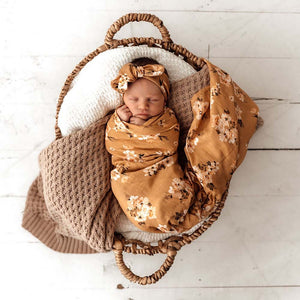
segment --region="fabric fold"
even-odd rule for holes
[[[180,128],[174,113],[171,109],[166,107],[162,113],[149,119],[142,125],[137,125],[128,123],[121,120],[115,112],[108,122],[106,132],[106,148],[112,155],[112,163],[115,167],[111,172],[111,184],[112,190],[124,212],[132,223],[137,227],[144,231],[157,233],[174,231],[175,232],[182,232],[186,230],[182,223],[180,227],[177,226],[185,217],[194,197],[194,193],[193,184],[188,181],[185,177],[182,169],[178,162],[178,156],[177,152]]]

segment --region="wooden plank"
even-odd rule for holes
[[[116,300],[138,300],[142,299],[147,300],[157,299],[176,300],[197,300],[202,299],[225,300],[223,299],[237,300],[241,299],[246,300],[260,299],[269,300],[294,300],[300,297],[300,287],[286,287],[282,286],[278,287],[236,287],[228,288],[224,287],[194,288],[179,288],[175,287],[169,288],[161,288],[154,286],[141,287],[137,286],[132,288],[125,287],[125,288],[115,286],[112,288],[62,288],[49,288],[48,282],[41,282],[38,287],[30,288],[25,288],[12,289],[4,288],[4,294],[7,289],[7,295],[10,295],[14,299],[21,299],[39,300],[42,293],[44,300],[60,299],[93,300],[103,299]]]
[[[155,285],[155,288],[221,288],[266,287],[300,287],[299,269],[300,265],[300,240],[298,211],[300,206],[300,197],[284,195],[278,196],[246,196],[234,197],[230,195],[219,219],[204,234],[191,244],[185,246],[179,251],[174,264],[165,277]],[[127,281],[120,273],[115,263],[113,253],[82,255],[61,254],[46,247],[20,227],[21,221],[21,211],[25,199],[17,198],[0,198],[0,224],[4,230],[0,232],[1,252],[0,263],[7,277],[20,281],[20,290],[31,282],[35,282],[41,287],[46,283],[56,289],[66,288],[75,289],[97,289],[104,288],[114,290],[118,284],[122,284],[125,288],[134,289],[136,285]],[[159,267],[165,258],[165,255],[159,254],[152,257],[139,255],[125,254],[124,258],[127,265],[131,267],[133,271],[141,276],[149,275]],[[14,266],[23,265],[16,273],[11,267],[11,261],[5,257],[14,257]],[[31,269],[30,276],[26,276],[28,269]]]
[[[163,20],[165,25],[169,31],[174,42],[182,45],[195,54],[199,56],[225,57],[284,58],[288,59],[299,58],[300,39],[296,38],[300,35],[300,28],[298,24],[299,17],[297,13],[287,13],[235,12],[223,12],[213,11],[209,12],[193,11],[156,11],[156,15]],[[48,8],[47,5],[36,6],[34,18],[30,19],[21,7],[17,6],[16,9],[8,12],[4,10],[0,25],[6,29],[2,31],[4,41],[3,54],[7,56],[29,55],[34,56],[54,55],[59,56],[84,56],[103,44],[107,31],[112,24],[124,14],[119,11],[112,10],[106,11],[77,9],[67,14],[65,10],[59,8],[51,3],[52,8]],[[119,39],[137,36],[161,38],[160,32],[153,24],[146,22],[135,22],[122,27],[116,34],[114,38]]]
[[[281,101],[287,101],[294,103],[300,103],[300,88],[299,84],[300,78],[300,74],[299,70],[300,66],[300,60],[298,59],[292,60],[279,58],[275,59],[243,58],[239,59],[223,58],[214,58],[216,57],[210,59],[211,62],[229,73],[234,81],[251,97],[255,99],[259,98],[274,99],[278,99]]]
[[[0,189],[0,197],[12,196],[21,197],[26,196],[28,190],[33,180],[35,179],[39,172],[38,157],[39,151],[7,151],[5,155],[2,151],[2,154],[1,152],[0,177],[1,184]],[[44,148],[48,145],[42,143],[35,146],[38,148]]]
[[[62,2],[58,0],[54,0],[50,2],[46,1],[42,4],[36,0],[27,0],[27,4],[26,6],[22,0],[15,0],[12,5],[9,1],[1,1],[1,8],[10,8],[27,10],[33,7],[53,11],[58,8],[62,10],[68,9],[69,11],[76,10],[99,10],[103,11],[116,10],[120,12],[128,12],[126,11],[138,12],[146,10],[150,12],[157,11],[178,11],[205,11],[209,12],[220,11],[239,12],[243,11],[260,12],[281,12],[290,12],[295,13],[300,12],[300,6],[298,0],[290,0],[284,4],[282,1],[258,0],[253,0],[252,2],[248,2],[236,0],[231,0],[226,2],[219,0],[212,1],[206,0],[197,1],[191,0],[186,0],[183,5],[181,0],[166,0],[162,2],[159,0],[146,1],[136,0],[129,0],[125,3],[117,1],[104,1],[90,0],[83,6],[81,0],[66,0]]]
[[[252,197],[265,195],[274,196],[299,196],[300,194],[298,189],[298,185],[300,177],[300,151],[262,151],[258,150],[256,151],[249,151],[246,156],[242,164],[233,175],[230,189],[231,195],[246,196],[252,196]]]
[[[248,144],[249,149],[300,149],[300,126],[299,122],[300,108],[299,104],[288,100],[276,99],[258,99],[253,97],[260,110],[260,114],[264,121],[263,127],[259,127],[251,139],[249,145]]]

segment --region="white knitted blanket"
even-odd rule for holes
[[[110,111],[120,105],[122,100],[119,94],[111,88],[110,82],[116,77],[120,68],[125,64],[136,58],[146,56],[154,59],[165,66],[168,72],[171,83],[182,79],[195,73],[197,71],[182,59],[166,50],[159,48],[153,48],[146,45],[141,46],[125,47],[108,50],[98,55],[86,65],[74,79],[68,92],[63,101],[58,118],[58,125],[64,137],[77,130],[85,128],[94,122],[103,117]],[[130,239],[137,239],[146,242],[154,242],[168,237],[174,235],[174,233],[164,233],[160,234],[145,232],[135,227],[127,218],[124,213],[122,213],[117,225],[116,231],[122,233],[125,238]],[[187,233],[191,233],[201,225],[199,222],[194,228],[190,229]]]
[[[105,116],[111,110],[115,108],[123,102],[119,93],[112,89],[110,83],[118,74],[119,69],[125,64],[136,58],[144,56],[155,59],[166,67],[169,77],[171,83],[177,81],[195,73],[197,71],[182,59],[166,50],[159,48],[148,47],[146,44],[141,46],[127,47],[117,48],[105,51],[97,56],[86,65],[74,79],[68,92],[63,101],[58,118],[58,125],[64,137],[79,129],[85,128],[89,125]]]

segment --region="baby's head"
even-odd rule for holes
[[[119,75],[116,79],[112,81],[112,87],[122,94],[124,103],[125,103],[133,115],[146,120],[161,113],[166,105],[169,96],[170,86],[167,70],[155,60],[147,57],[142,57],[134,60],[130,63],[123,66],[120,70]]]

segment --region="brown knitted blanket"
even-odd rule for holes
[[[112,193],[110,187],[110,157],[105,148],[104,137],[106,122],[110,116],[107,116],[85,129],[81,130],[55,141],[40,153],[39,157],[40,173],[29,189],[22,225],[52,249],[63,252],[83,253],[104,252],[112,249],[115,225],[121,210],[119,205]]]

